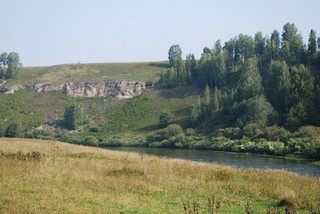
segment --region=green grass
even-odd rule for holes
[[[25,132],[30,132],[32,128],[48,122],[61,123],[63,116],[65,107],[73,103],[79,103],[82,107],[86,123],[82,128],[80,133],[73,135],[80,135],[82,139],[88,134],[103,138],[115,135],[120,135],[124,138],[130,139],[136,136],[142,135],[142,137],[159,128],[159,115],[162,109],[166,109],[172,112],[174,122],[186,127],[187,123],[188,125],[190,108],[195,94],[201,90],[192,86],[184,88],[178,88],[170,90],[147,90],[141,95],[128,100],[120,100],[100,97],[92,98],[70,97],[59,92],[52,92],[38,93],[32,90],[20,90],[12,95],[6,95],[0,94],[0,105],[1,109],[0,116],[0,130],[4,131],[10,123],[15,122],[21,125],[21,129]],[[90,128],[95,127],[99,129],[99,133],[89,133]],[[60,128],[54,130],[58,132]]]
[[[320,193],[320,182],[319,178],[306,177],[283,171],[243,170],[210,164],[162,158],[132,153],[119,152],[61,143],[54,141],[47,141],[1,138],[0,143],[0,213],[184,213],[183,204],[197,204],[200,213],[208,213],[208,200],[214,196],[216,201],[220,202],[220,213],[245,213],[245,207],[248,202],[254,213],[266,213],[267,207],[276,207],[284,212],[284,206],[277,206],[284,203],[295,207],[298,213],[309,213],[312,207],[319,209]]]
[[[21,70],[19,74],[19,78],[13,80],[9,80],[5,85],[22,85],[49,82],[57,84],[60,84],[73,81],[104,80],[128,80],[151,81],[156,81],[159,79],[160,73],[168,68],[168,62],[142,62],[140,63],[106,63],[84,64],[72,64],[60,65],[44,67],[26,67]]]

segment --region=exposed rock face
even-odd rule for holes
[[[14,86],[8,87],[3,89],[4,94],[12,94],[20,89],[29,88],[36,90],[38,92],[62,91],[71,96],[78,97],[113,97],[119,99],[127,99],[141,94],[143,89],[145,89],[145,83],[138,81],[131,81],[109,80],[101,81],[92,82],[94,81],[77,82],[73,82],[67,83],[60,85],[56,85],[49,83],[40,83],[32,85],[22,86]]]
[[[99,82],[85,82],[69,83],[64,85],[64,90],[68,95],[78,97],[101,97],[108,96],[120,99],[127,99],[141,94],[142,90],[145,88],[145,84],[143,82],[135,81],[127,81],[109,80]]]

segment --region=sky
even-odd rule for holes
[[[180,45],[184,56],[190,53],[195,53],[196,59],[200,57],[204,47],[212,47],[219,38],[223,43],[241,33],[253,36],[259,31],[268,36],[275,29],[281,33],[284,24],[288,22],[294,23],[306,42],[311,29],[315,30],[320,37],[320,0],[270,0],[266,1],[248,0],[120,0],[0,0],[1,9],[0,16],[0,52],[18,52],[24,66],[45,66],[70,63],[127,62],[163,61],[168,59],[168,51],[171,45],[176,44]]]

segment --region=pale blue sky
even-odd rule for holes
[[[240,33],[248,34],[253,36],[257,31],[261,31],[264,35],[270,34],[275,28],[281,32],[283,25],[287,22],[294,22],[306,41],[307,41],[310,30],[314,29],[320,37],[320,0],[271,0],[265,1],[249,0],[163,0],[29,0],[0,0],[1,9],[0,16],[0,53],[15,51],[19,53],[24,66],[37,66],[69,63],[122,62],[134,62],[167,60],[168,51],[171,45],[180,44],[184,56],[189,53],[194,53],[198,59],[204,47],[212,47],[216,40],[220,38],[223,43]]]

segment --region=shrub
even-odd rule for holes
[[[192,136],[196,134],[196,131],[192,128],[187,128],[185,131],[185,135],[188,136]]]
[[[257,137],[262,134],[262,132],[259,125],[260,124],[250,123],[244,127],[243,130],[243,135],[251,138],[253,137]]]
[[[123,139],[119,136],[115,136],[111,137],[112,138],[102,140],[102,143],[101,141],[100,146],[106,147],[111,146],[123,146],[125,143]]]
[[[99,127],[92,127],[89,129],[89,133],[90,132],[96,133],[101,132],[102,129]]]
[[[91,146],[98,146],[99,144],[99,142],[97,138],[93,136],[88,136],[84,139],[83,143],[84,145]]]
[[[172,124],[172,116],[171,112],[167,111],[161,111],[159,117],[159,124],[162,128],[167,127],[171,122]]]
[[[267,127],[263,130],[263,134],[266,139],[272,141],[278,141],[287,142],[291,135],[289,131],[282,127],[274,126],[270,126],[272,127]]]
[[[176,124],[172,124],[170,125],[165,129],[164,130],[163,135],[165,139],[167,139],[171,137],[179,134],[183,134],[184,133],[183,130],[180,125]]]
[[[241,129],[238,127],[227,127],[229,128],[220,129],[216,130],[215,135],[217,137],[223,137],[231,139],[237,139],[241,138]]]
[[[20,132],[20,128],[18,124],[16,123],[11,123],[7,128],[5,134],[6,137],[10,137],[15,138],[13,137],[18,137]]]

